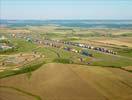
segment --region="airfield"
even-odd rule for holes
[[[1,45],[0,54],[0,100],[63,100],[132,100],[132,37],[132,29],[128,28],[124,29],[114,28],[90,28],[68,27],[53,25],[46,25],[44,26],[34,26],[12,27],[0,27],[0,37],[2,37],[0,41],[0,47]]]

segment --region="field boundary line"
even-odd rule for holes
[[[37,99],[35,100],[42,100],[40,96],[36,95],[31,93],[17,88],[10,86],[0,86],[0,88],[5,88],[14,90],[18,92],[21,92],[22,93],[33,97]]]

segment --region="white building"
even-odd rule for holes
[[[2,36],[1,35],[0,40],[6,40],[8,39],[4,36]]]

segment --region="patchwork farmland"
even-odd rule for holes
[[[72,27],[56,24],[58,25],[52,25],[48,24],[44,25],[26,25],[20,26],[16,23],[5,26],[0,26],[0,100],[64,100],[132,100],[132,45],[132,28],[102,28],[76,27]]]

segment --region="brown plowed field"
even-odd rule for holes
[[[8,86],[18,88],[18,89],[26,91],[30,93],[38,96],[43,100],[132,100],[132,73],[115,68],[94,67],[94,66],[73,65],[67,64],[48,64],[43,66],[39,69],[33,72],[31,77],[32,78],[28,79],[27,74],[19,75],[6,78],[2,79],[0,79],[0,85],[3,86]],[[30,99],[31,97],[23,93],[19,93],[20,92],[18,91],[13,90],[5,88],[6,89],[0,88],[0,99],[5,100],[25,100],[29,99],[29,100],[33,100],[35,99]],[[36,100],[40,100],[41,99],[36,99]],[[17,93],[14,92],[19,92]]]

